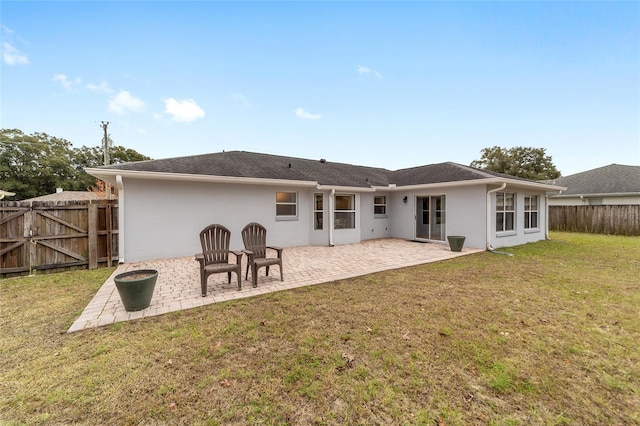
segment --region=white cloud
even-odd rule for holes
[[[144,110],[145,105],[143,101],[133,96],[127,91],[123,90],[109,100],[108,107],[109,110],[118,114],[124,114],[128,112],[140,112]]]
[[[247,99],[247,97],[239,93],[236,93],[232,95],[233,100],[245,107],[247,108],[251,108],[252,107],[252,103]]]
[[[382,78],[382,75],[377,71],[366,66],[358,65],[357,71],[360,75],[371,74],[379,78]]]
[[[302,119],[318,120],[318,119],[322,118],[322,114],[312,114],[307,112],[302,108],[298,107],[295,111],[295,115]]]
[[[101,83],[97,84],[93,83],[89,83],[85,85],[85,88],[91,91],[98,92],[111,93],[114,91],[113,90],[109,88],[108,84],[103,80]]]
[[[68,90],[72,90],[74,86],[78,86],[81,82],[80,78],[76,78],[72,80],[71,80],[64,74],[57,74],[53,76],[52,81],[60,83],[64,88]]]
[[[180,122],[192,122],[198,119],[205,117],[205,111],[191,99],[177,100],[173,98],[169,98],[165,100],[165,113],[171,115],[173,121]]]
[[[2,57],[5,64],[12,66],[14,65],[27,64],[29,63],[28,57],[8,42],[2,42]]]

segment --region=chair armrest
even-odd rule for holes
[[[201,266],[204,264],[204,255],[201,253],[195,255],[195,260],[199,262]]]
[[[239,264],[241,263],[241,260],[244,253],[240,251],[232,250],[229,251],[234,254],[236,258],[236,263]]]
[[[253,256],[253,252],[249,250],[245,249],[243,249],[242,252],[248,256],[250,257]]]
[[[274,250],[278,253],[278,257],[280,257],[283,250],[283,248],[276,246],[268,246],[265,248]]]

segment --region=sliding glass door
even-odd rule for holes
[[[445,237],[445,195],[440,196],[431,196],[417,197],[416,202],[416,239],[422,239],[443,241]]]

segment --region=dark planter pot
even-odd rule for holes
[[[114,279],[117,289],[126,311],[138,311],[147,308],[150,304],[158,275],[158,270],[145,269],[147,270],[136,270],[118,274]]]
[[[451,251],[456,252],[461,252],[464,244],[465,238],[464,236],[449,236],[447,237],[450,247]]]

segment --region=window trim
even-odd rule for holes
[[[387,210],[387,196],[385,195],[374,195],[374,218],[386,218],[388,217]],[[384,213],[376,213],[376,208],[378,207],[383,207],[383,209]],[[376,203],[376,198],[382,198],[383,202],[384,203]]]
[[[313,202],[313,216],[314,230],[324,230],[324,193],[320,192],[318,193],[314,193]],[[321,215],[321,219],[318,227],[318,222],[316,218],[319,213]],[[320,199],[320,209],[317,209],[318,196]]]
[[[513,234],[517,232],[516,214],[517,208],[517,193],[513,192],[496,192],[496,203],[495,207],[496,215],[495,214],[496,225],[495,227],[497,234],[504,235],[509,234]],[[507,199],[507,195],[511,196],[513,200],[513,210],[506,210],[506,205],[505,200]],[[512,228],[506,230],[506,225],[508,222],[506,219],[509,214],[512,218],[511,222],[512,224]],[[498,229],[498,215],[503,213],[502,229]],[[498,199],[501,196],[503,200],[502,204],[502,208],[503,209],[499,210]]]
[[[354,230],[357,228],[356,221],[357,218],[356,213],[356,193],[335,193],[335,205],[333,214],[334,216],[334,230]],[[335,215],[339,213],[347,213],[353,216],[352,224],[353,222],[353,227],[338,227],[339,220]],[[352,209],[342,209],[338,208],[337,198],[341,196],[347,196],[351,198],[353,202]]]
[[[525,232],[531,232],[539,229],[540,225],[539,202],[540,198],[538,195],[530,194],[524,194],[524,204],[523,208],[524,216],[524,226]],[[531,221],[532,213],[536,213],[535,214],[536,221],[535,226],[531,226]],[[535,199],[535,209],[531,208],[532,204],[530,200]]]
[[[276,191],[275,216],[276,221],[298,220],[298,214],[299,210],[298,205],[299,195],[298,197],[298,192],[294,191]],[[295,208],[295,215],[278,215],[278,205],[284,206],[288,206],[293,205]],[[278,201],[278,194],[294,194],[295,198],[295,202],[290,202]]]

